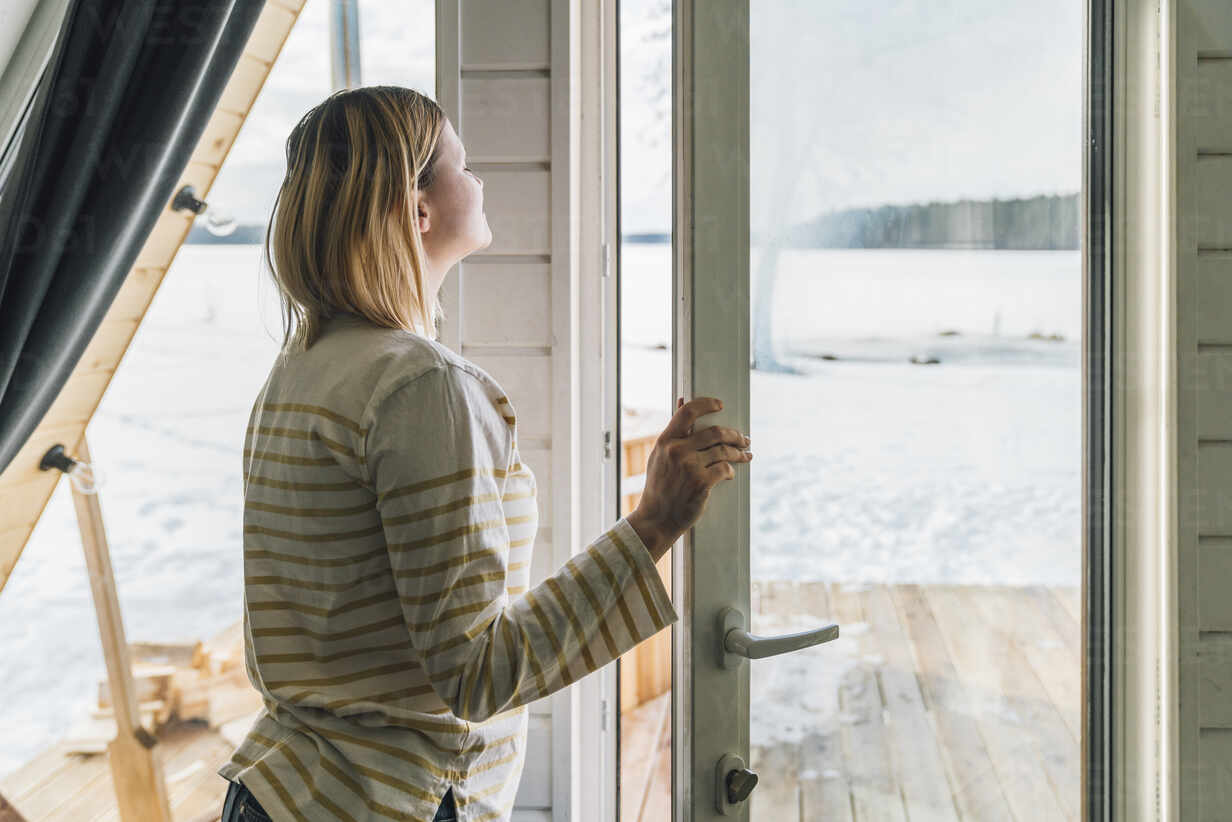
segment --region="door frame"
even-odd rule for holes
[[[1110,321],[1108,410],[1110,414],[1107,489],[1109,622],[1106,628],[1107,754],[1104,816],[1092,819],[1179,820],[1178,639],[1177,570],[1179,542],[1177,513],[1178,411],[1175,213],[1175,5],[1173,0],[1104,0],[1111,55],[1105,55],[1110,70],[1106,208],[1106,265],[1110,271],[1106,315]]]
[[[719,396],[725,407],[700,419],[695,431],[718,424],[750,432],[749,359],[749,0],[674,0],[672,25],[673,259],[673,394],[689,400],[701,396]],[[716,617],[722,607],[732,605],[743,611],[750,627],[749,471],[737,466],[735,478],[718,484],[710,493],[706,514],[672,550],[672,594],[681,616],[672,626],[672,820],[678,822],[748,820],[748,802],[735,815],[721,816],[715,806],[715,766],[722,754],[733,753],[749,761],[749,664],[727,671],[716,664],[720,632]],[[706,134],[706,151],[694,151],[697,133]],[[697,547],[723,545],[722,553]],[[715,716],[734,719],[716,723]]]
[[[1113,394],[1108,366],[1113,362],[1113,295],[1112,154],[1113,0],[1087,0],[1083,69],[1083,184],[1081,193],[1083,250],[1082,421],[1083,443],[1082,478],[1082,528],[1083,532],[1081,656],[1082,668],[1081,814],[1089,822],[1110,822],[1111,817],[1112,714],[1116,707],[1112,680],[1113,572],[1112,493],[1114,404],[1119,405]]]

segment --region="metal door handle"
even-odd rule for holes
[[[742,658],[753,659],[763,658],[801,649],[833,640],[839,636],[839,624],[830,624],[811,630],[771,637],[760,637],[746,632],[744,614],[736,608],[727,605],[719,612],[719,665],[724,668],[734,668],[738,666]]]

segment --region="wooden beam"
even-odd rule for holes
[[[82,539],[91,590],[97,615],[118,734],[108,747],[109,760],[121,821],[126,822],[173,822],[160,758],[156,750],[158,742],[140,723],[128,645],[125,636],[109,554],[98,493],[82,493],[72,484],[73,498]],[[91,459],[84,434],[75,459],[89,463]]]
[[[26,820],[15,807],[8,803],[2,795],[0,795],[0,822],[26,822]]]

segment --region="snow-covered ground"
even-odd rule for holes
[[[785,252],[774,299],[779,356],[805,374],[753,373],[751,377],[751,556],[753,578],[1079,585],[1081,524],[1080,261],[1077,252],[921,251],[826,251]],[[647,275],[623,288],[626,347],[622,354],[624,404],[661,409],[671,402],[670,353],[652,346],[669,340],[671,281]],[[631,245],[622,250],[625,275],[668,270],[670,257],[662,247]],[[941,361],[931,365],[911,364],[912,356]],[[1063,340],[1030,339],[1031,332]],[[646,305],[664,306],[650,315]]]
[[[1080,579],[1080,270],[1078,252],[794,251],[784,253],[773,303],[780,356],[806,374],[752,374],[752,571],[754,578],[1077,585]],[[89,427],[90,450],[107,477],[100,496],[129,640],[182,640],[213,635],[239,618],[242,592],[240,455],[248,411],[282,340],[278,304],[254,246],[185,246],[180,252]],[[0,599],[0,775],[8,773],[58,738],[93,704],[104,667],[69,486],[61,482]],[[622,251],[624,405],[670,412],[670,352],[652,346],[670,341],[670,253],[665,246],[626,246]],[[1064,336],[1062,342],[1025,339],[1030,331]],[[910,356],[936,357],[936,365],[911,365]]]

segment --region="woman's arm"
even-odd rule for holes
[[[367,436],[366,462],[377,498],[390,560],[408,632],[434,690],[458,717],[477,722],[555,692],[615,658],[678,619],[655,565],[653,552],[667,547],[647,544],[629,519],[620,520],[538,585],[511,599],[505,590],[509,540],[501,498],[513,443],[512,431],[476,376],[446,363],[405,384],[380,401]]]

